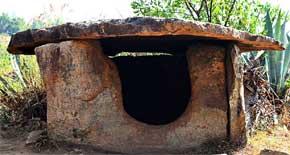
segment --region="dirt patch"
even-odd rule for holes
[[[265,155],[271,153],[275,154],[280,153],[286,155],[290,153],[290,132],[282,127],[277,127],[264,131],[259,131],[253,136],[248,138],[248,144],[245,148],[237,150],[231,149],[230,145],[226,144],[222,146],[218,146],[212,149],[210,143],[194,150],[190,150],[186,153],[196,154],[194,153],[226,153],[230,155]],[[117,154],[114,152],[108,152],[97,148],[84,145],[77,145],[66,143],[57,143],[51,142],[44,145],[38,148],[32,145],[27,145],[25,144],[28,134],[27,132],[19,134],[17,137],[9,138],[0,137],[0,154],[62,154]]]

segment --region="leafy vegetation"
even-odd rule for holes
[[[21,92],[29,87],[40,87],[41,85],[41,81],[35,56],[30,56],[20,55],[16,56],[8,53],[6,50],[8,42],[10,38],[10,36],[6,34],[2,34],[1,36],[0,34],[0,43],[1,41],[0,48],[0,95],[15,95],[19,92]]]
[[[36,107],[43,106],[39,109],[42,109],[46,107],[46,99],[44,90],[42,88],[42,83],[39,72],[37,62],[35,56],[21,55],[14,55],[10,54],[6,51],[10,37],[14,33],[28,29],[32,29],[52,26],[62,24],[64,21],[60,15],[54,12],[62,13],[66,7],[67,9],[68,4],[63,4],[60,9],[56,11],[54,7],[50,5],[48,11],[44,11],[38,16],[34,17],[31,21],[26,23],[24,19],[22,18],[11,16],[3,12],[0,16],[0,87],[0,123],[17,123],[24,124],[28,122],[28,120],[35,116],[34,112],[40,111],[34,108]],[[45,108],[43,112],[41,118],[46,118],[46,114]],[[21,119],[26,118],[26,121]]]
[[[42,110],[41,114],[37,113],[40,109],[44,109],[46,105],[45,94],[44,90],[42,88],[42,84],[36,61],[36,57],[34,56],[15,55],[9,54],[6,50],[10,36],[7,34],[1,34],[0,37],[0,125],[2,124],[17,125],[21,124],[17,130],[18,131],[23,130],[24,126],[26,127],[29,123],[29,120],[35,117],[40,117],[42,121],[46,116],[46,111]]]
[[[0,95],[15,95],[29,88],[37,87],[41,87],[41,83],[40,76],[38,69],[38,67],[35,56],[19,55],[13,55],[9,54],[6,50],[8,43],[11,34],[31,28],[33,29],[38,28],[47,27],[61,24],[64,22],[63,18],[55,13],[55,9],[51,4],[49,7],[49,11],[44,11],[40,15],[35,17],[28,23],[22,18],[10,16],[4,12],[0,17],[0,26],[1,24],[0,31]],[[62,13],[68,6],[68,4],[63,4],[58,12]]]
[[[0,33],[11,34],[27,29],[29,27],[28,25],[23,18],[13,17],[12,17],[5,13],[2,13],[0,16],[0,25],[1,25],[0,29]]]
[[[278,15],[275,21],[275,24],[273,24],[269,11],[268,11],[266,15],[265,22],[266,20],[265,30],[267,31],[267,35],[274,38],[279,41],[284,45],[286,49],[283,51],[272,51],[268,53],[265,57],[265,63],[268,74],[268,79],[273,87],[279,95],[282,95],[285,90],[285,83],[288,77],[287,73],[289,69],[290,55],[290,47],[289,40],[290,42],[290,37],[289,33],[286,33],[286,30],[287,16],[284,18],[282,18],[281,11],[279,11]]]
[[[242,30],[248,31],[252,33],[262,33],[264,25],[264,21],[263,20],[266,14],[266,11],[272,8],[270,14],[274,14],[279,10],[279,6],[273,6],[268,3],[264,5],[258,0],[150,0],[146,1],[142,0],[134,0],[131,5],[136,15],[149,16],[163,17],[168,18],[176,18],[196,20],[201,21],[214,23],[219,24],[226,26],[231,26],[236,28]],[[283,16],[286,14],[282,11],[281,14]]]

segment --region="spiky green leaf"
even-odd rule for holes
[[[272,37],[273,37],[273,31],[272,22],[270,16],[270,10],[268,10],[266,14],[265,21],[266,21],[265,28],[267,31],[267,36]]]
[[[274,36],[276,40],[280,40],[281,28],[281,9],[278,14],[278,15],[274,28],[275,26],[274,30],[275,29],[274,35],[275,34]]]

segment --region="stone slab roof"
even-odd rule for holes
[[[55,43],[67,40],[71,40],[75,39],[79,40],[92,39],[96,39],[134,37],[160,37],[173,36],[173,39],[184,36],[191,38],[194,40],[216,40],[226,42],[234,42],[239,46],[242,52],[264,50],[282,50],[284,49],[280,43],[272,38],[265,36],[252,34],[244,31],[240,31],[232,28],[214,24],[195,21],[188,21],[177,19],[169,19],[146,17],[132,17],[134,18],[121,19],[101,20],[94,22],[68,23],[50,28],[28,30],[14,34],[11,39],[8,48],[8,52],[15,54],[34,54],[34,48],[47,43]]]

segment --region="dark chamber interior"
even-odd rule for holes
[[[139,121],[149,124],[156,125],[167,124],[176,120],[185,110],[189,101],[191,90],[191,85],[189,77],[187,62],[186,58],[184,54],[177,54],[179,55],[139,56],[120,56],[112,58],[118,69],[121,80],[122,86],[123,102],[125,111],[132,117]]]
[[[109,56],[113,56],[111,59],[117,66],[122,85],[123,105],[126,112],[132,117],[141,122],[153,125],[158,125],[167,124],[174,121],[179,117],[180,117],[187,107],[191,93],[191,84],[185,52],[188,46],[199,41],[195,38],[186,36],[161,36],[159,37],[119,37],[100,39],[104,53]],[[150,55],[142,56],[130,56],[126,55],[116,56],[115,55],[123,51],[134,53],[146,52]],[[166,55],[156,55],[156,52],[168,54]],[[153,52],[155,55],[151,55]]]

